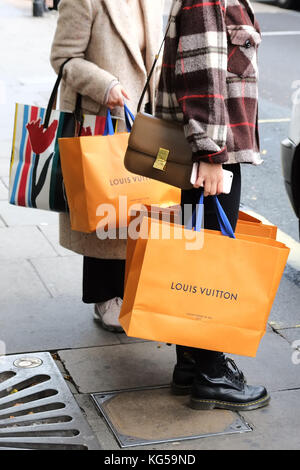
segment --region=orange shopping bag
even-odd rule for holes
[[[146,217],[145,216],[153,218],[157,220],[162,220],[170,223],[174,223],[181,224],[181,208],[179,204],[175,206],[166,207],[150,206],[146,206],[139,211],[134,211],[134,213],[130,213],[129,224],[129,228],[132,221],[136,220],[141,221],[142,217]],[[139,233],[141,228],[141,222],[134,225],[135,233],[135,237],[133,238],[129,230],[128,233],[126,249],[126,262],[125,267],[124,286],[126,286],[127,279],[129,274],[131,263]]]
[[[263,223],[258,219],[254,217],[243,211],[239,211],[239,221],[249,222],[259,224]]]
[[[92,232],[99,228],[115,229],[117,227],[126,227],[128,223],[128,212],[132,206],[136,207],[146,204],[165,205],[167,206],[180,203],[180,190],[172,186],[144,177],[132,174],[125,169],[123,162],[128,143],[129,133],[114,133],[110,113],[108,113],[106,131],[104,136],[91,136],[59,139],[59,144],[63,176],[70,213],[71,225],[72,229],[83,232]],[[130,130],[129,117],[134,118],[126,106],[125,113],[128,132]]]
[[[277,231],[277,227],[263,224],[260,220],[253,217],[239,210],[239,216],[235,232],[237,234],[245,234],[276,239]],[[140,219],[142,215],[160,220],[163,220],[172,223],[181,224],[182,217],[181,216],[181,206],[177,205],[177,206],[166,207],[146,206],[140,211],[134,211],[130,216],[129,223],[136,218]],[[127,279],[137,239],[137,237],[133,238],[128,233],[127,244],[125,274],[125,286]],[[135,230],[138,232],[140,226],[135,226]]]
[[[271,238],[242,234],[234,236],[222,219],[223,213],[220,220],[222,233],[210,230],[194,231],[193,235],[196,243],[203,248],[195,250],[187,248],[187,234],[192,232],[181,226],[145,217],[141,225],[141,235],[135,245],[127,280],[124,298],[120,316],[120,322],[128,336],[248,356],[255,356],[260,342],[266,330],[268,317],[282,276],[289,252],[286,246]],[[157,230],[170,228],[170,239],[149,237],[154,225]]]
[[[239,211],[239,217],[236,228],[235,233],[241,233],[250,235],[259,236],[276,239],[277,233],[277,226],[263,224],[259,219],[257,219],[242,211]]]

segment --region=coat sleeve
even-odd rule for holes
[[[64,73],[63,77],[67,84],[77,92],[84,96],[88,96],[97,103],[104,104],[110,84],[117,79],[113,75],[89,61],[85,59],[85,53],[90,39],[93,22],[96,12],[94,9],[93,0],[61,0],[59,7],[59,16],[56,31],[52,45],[50,62],[57,74],[61,65],[66,59],[71,57],[74,60],[69,61],[64,68]]]
[[[227,35],[225,21],[225,7],[223,1],[183,0],[181,11],[177,19],[178,37],[178,46],[175,69],[175,82],[176,96],[184,116],[184,128],[186,137],[192,148],[194,161],[206,161],[212,163],[225,163],[228,159],[226,146],[227,134],[227,117],[225,100],[226,92],[227,50]]]

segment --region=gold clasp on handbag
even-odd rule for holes
[[[161,148],[160,148],[157,155],[156,159],[152,167],[162,171],[165,171],[166,166],[168,157],[169,155],[169,150],[168,150]]]

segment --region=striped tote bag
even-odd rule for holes
[[[102,135],[105,130],[106,117],[87,115],[82,115],[80,110],[82,98],[78,95],[76,106],[74,113],[61,112],[54,109],[59,85],[62,78],[63,68],[70,58],[62,66],[50,98],[47,109],[28,105],[16,104],[11,160],[10,166],[9,199],[10,204],[26,207],[35,208],[58,212],[67,212],[68,208],[64,187],[60,161],[58,139],[62,137],[74,137],[74,135]]]
[[[42,124],[46,110],[35,106],[17,104],[16,108],[10,169],[9,202],[14,205],[60,212],[67,212],[67,204],[65,196],[58,144],[58,139],[62,137],[73,137],[75,133],[75,119],[72,113],[52,111],[50,120],[51,124],[45,130]],[[102,135],[105,127],[105,117],[85,115],[80,135]]]

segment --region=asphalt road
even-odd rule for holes
[[[261,149],[263,154],[264,164],[258,167],[244,165],[242,172],[243,178],[242,203],[265,217],[293,238],[299,241],[298,232],[298,221],[292,209],[286,194],[281,173],[280,141],[288,135],[289,125],[285,120],[290,118],[292,105],[293,85],[295,81],[300,80],[300,57],[299,53],[300,37],[300,12],[271,7],[272,2],[252,2],[257,11],[257,18],[260,24],[263,36],[259,54],[260,81],[259,88]],[[270,122],[274,119],[284,120],[281,122]],[[279,31],[282,35],[277,35]],[[297,30],[299,35],[295,34]]]

